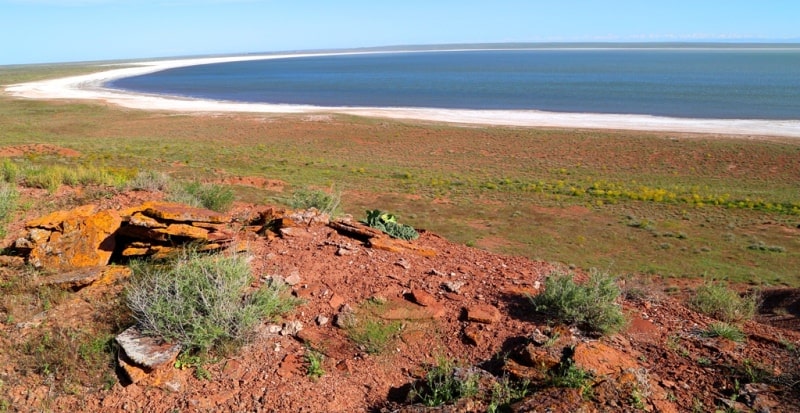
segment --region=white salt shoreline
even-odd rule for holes
[[[173,68],[196,65],[241,61],[347,54],[372,53],[368,52],[348,53],[321,53],[270,55],[253,55],[225,57],[184,59],[129,63],[131,67],[111,69],[107,71],[77,76],[11,85],[6,87],[6,92],[14,97],[38,99],[98,100],[128,108],[199,113],[241,112],[262,113],[335,113],[384,118],[421,120],[465,124],[509,126],[607,129],[746,135],[757,137],[769,136],[800,137],[800,120],[747,120],[675,118],[643,115],[631,115],[547,112],[531,110],[478,110],[422,108],[323,107],[304,105],[267,104],[218,101],[136,93],[102,87],[106,83],[116,79],[150,73]]]

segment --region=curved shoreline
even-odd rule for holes
[[[219,101],[137,93],[104,87],[106,83],[116,79],[146,74],[173,68],[197,65],[242,61],[353,54],[368,54],[377,52],[337,52],[330,53],[275,54],[181,59],[131,63],[134,67],[120,68],[90,74],[11,85],[5,88],[6,93],[19,98],[43,99],[98,100],[128,108],[201,113],[239,112],[284,114],[289,113],[334,113],[373,117],[422,120],[452,123],[504,126],[612,129],[761,136],[800,137],[800,120],[747,120],[674,118],[661,116],[548,112],[533,110],[479,110],[422,108],[332,107]]]

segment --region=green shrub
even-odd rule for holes
[[[298,209],[305,209],[314,208],[323,213],[333,216],[337,212],[341,199],[341,194],[329,194],[323,191],[310,189],[301,189],[294,192],[291,199],[287,202],[291,208]]]
[[[745,340],[746,336],[737,326],[724,322],[712,322],[703,333],[703,336],[708,337],[718,337],[737,342],[741,342]]]
[[[428,370],[425,379],[423,386],[420,388],[413,387],[409,397],[413,400],[418,401],[427,406],[433,407],[447,404],[451,404],[463,398],[472,397],[478,394],[479,389],[478,374],[470,374],[469,370],[465,368],[458,368],[452,360],[440,358],[435,366]]]
[[[750,319],[754,317],[757,307],[757,299],[755,295],[751,295],[743,297],[736,292],[721,283],[709,282],[697,288],[694,296],[690,301],[690,305],[697,311],[726,322],[735,322]]]
[[[200,255],[192,251],[186,251],[183,255],[166,264],[156,265],[136,261],[131,265],[134,273],[125,295],[127,304],[144,333],[182,344],[186,352],[194,350],[204,352],[226,342],[237,342],[247,339],[256,323],[263,318],[276,316],[291,309],[295,301],[281,294],[284,287],[263,287],[249,294],[245,292],[252,281],[250,269],[244,256],[231,256]]]
[[[417,239],[419,237],[419,233],[412,227],[407,225],[397,223],[396,218],[393,214],[383,212],[379,210],[367,210],[366,212],[367,216],[363,223],[373,228],[379,229],[392,237],[407,240]]]
[[[549,315],[566,324],[574,324],[588,331],[594,331],[603,334],[616,332],[624,326],[625,319],[620,306],[617,302],[621,292],[614,280],[607,275],[597,272],[592,272],[588,281],[584,285],[576,284],[570,274],[554,272],[546,278],[543,292],[530,298],[535,310]]]

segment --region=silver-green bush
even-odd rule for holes
[[[295,303],[293,299],[282,294],[283,286],[270,285],[247,294],[247,290],[252,280],[250,269],[243,256],[200,255],[188,250],[183,255],[168,263],[157,265],[138,261],[131,264],[134,274],[126,291],[126,301],[141,329],[147,335],[161,337],[168,341],[181,343],[185,350],[204,352],[224,343],[247,340],[258,320],[278,315],[291,309]]]
[[[583,284],[576,284],[571,274],[552,272],[545,281],[544,292],[530,298],[535,310],[549,315],[566,324],[574,324],[588,331],[598,332],[603,334],[616,332],[625,325],[625,317],[617,300],[621,292],[614,279],[605,274],[596,271],[591,273],[589,280]]]

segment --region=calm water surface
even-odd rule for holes
[[[527,109],[562,112],[640,114],[695,118],[800,119],[800,50],[732,49],[683,50],[679,49],[598,49],[594,50],[542,49],[441,52],[385,53],[294,58],[226,63],[185,67],[113,81],[109,87],[142,92],[219,100],[324,106],[405,107],[520,110]]]

